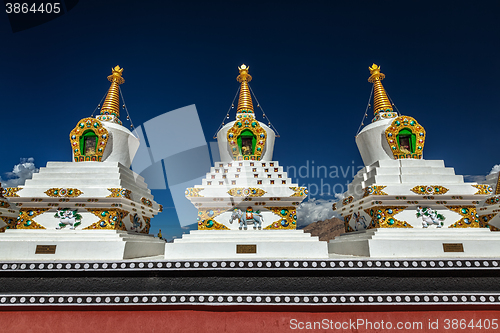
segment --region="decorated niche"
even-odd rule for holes
[[[253,118],[249,118],[247,119],[240,119],[236,121],[231,129],[227,133],[227,137],[231,152],[234,160],[260,160],[264,149],[267,137],[265,130],[261,126],[259,122]]]
[[[102,161],[102,157],[109,137],[109,133],[99,120],[92,118],[83,118],[70,133],[70,140],[75,162],[90,161]]]
[[[425,142],[426,133],[424,129],[414,118],[407,116],[398,116],[385,131],[386,138],[395,159],[422,159],[423,150]]]

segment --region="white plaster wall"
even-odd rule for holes
[[[136,153],[139,147],[140,143],[139,139],[132,134],[128,129],[121,125],[103,121],[102,123],[109,133],[109,138],[104,152],[102,161],[111,162],[119,162],[127,168],[129,168]]]
[[[394,160],[394,158],[389,145],[385,137],[385,131],[390,125],[394,119],[384,119],[372,123],[364,127],[360,133],[356,137],[356,142],[364,163],[366,167],[379,160]]]
[[[51,211],[47,211],[40,215],[35,217],[33,220],[47,229],[56,229],[59,225],[59,218],[54,217],[58,209],[49,210]],[[75,228],[78,230],[81,230],[91,225],[99,220],[99,218],[93,214],[87,211],[83,208],[79,208],[78,212],[82,217],[81,224]],[[69,206],[67,207],[61,206],[61,208],[74,208]],[[71,227],[68,225],[63,229],[68,229]]]
[[[416,217],[417,210],[415,205],[414,207],[408,207],[403,211],[395,215],[394,214],[394,218],[402,221],[405,221],[411,225],[415,228],[422,228],[422,219]],[[447,228],[462,218],[461,215],[453,211],[446,209],[439,209],[431,208],[441,214],[446,218],[443,222],[444,224],[442,228]],[[432,229],[438,227],[434,225],[427,228]]]

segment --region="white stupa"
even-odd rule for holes
[[[16,206],[11,203],[5,195],[10,194],[0,186],[0,232],[4,232],[6,229],[15,228],[16,223],[19,212]]]
[[[154,200],[143,178],[130,170],[130,165],[139,146],[139,140],[119,121],[119,85],[123,83],[122,69],[116,66],[108,78],[111,84],[99,115],[94,118],[89,117],[80,120],[70,134],[70,142],[73,155],[73,162],[50,162],[22,186],[6,188],[4,195],[19,211],[16,222],[6,222],[4,211],[0,217],[6,224],[6,232],[0,236],[0,259],[122,259],[162,255],[164,250],[164,242],[149,235],[150,220],[163,209]]]
[[[424,160],[423,155],[426,133],[423,126],[410,116],[400,115],[394,111],[381,82],[385,75],[380,72],[380,67],[374,64],[371,68],[369,82],[373,83],[374,103],[374,118],[371,124],[364,127],[356,137],[356,143],[361,154],[365,167],[359,171],[340,202],[334,205],[333,210],[344,218],[346,234],[330,242],[329,249],[331,253],[386,257],[397,256],[479,256],[500,255],[500,248],[498,242],[500,234],[492,233],[483,213],[478,210],[478,204],[494,192],[490,184],[465,183],[462,175],[456,175],[453,168],[445,167],[444,160]]]
[[[494,172],[486,177],[485,183],[489,185],[493,188],[493,192],[482,201],[478,206],[478,213],[484,223],[488,223],[491,230],[500,231],[500,172]]]
[[[318,238],[297,229],[297,207],[307,195],[307,189],[294,184],[277,161],[272,161],[275,137],[275,132],[269,127],[259,121],[255,117],[253,104],[248,83],[252,78],[248,73],[248,66],[242,65],[239,69],[240,75],[236,78],[241,84],[236,119],[222,127],[217,134],[217,138],[221,160],[215,164],[200,185],[186,189],[186,197],[198,208],[198,216],[193,218],[193,222],[197,222],[198,229],[166,246],[165,258],[290,258],[311,257],[324,258],[328,256],[326,242],[319,242]]]

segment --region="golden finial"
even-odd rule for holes
[[[252,76],[248,74],[249,66],[247,66],[244,64],[242,64],[241,67],[238,67],[240,74],[237,78],[237,81],[241,83],[244,81],[249,82],[252,80]]]
[[[123,68],[120,68],[117,64],[112,70],[112,74],[106,78],[112,83],[109,89],[101,110],[100,115],[115,115],[118,119],[119,115],[119,110],[120,106],[119,99],[119,85],[123,84],[125,81],[122,77]]]
[[[369,79],[368,80],[369,82],[374,83],[374,81],[378,79],[382,80],[386,77],[385,76],[384,74],[380,72],[380,66],[373,64],[372,67],[369,67],[370,73],[371,75]]]
[[[120,68],[118,65],[113,68],[112,69],[112,75],[111,75],[107,77],[110,82],[112,82],[116,81],[118,85],[120,85],[124,83],[125,81],[122,77],[123,68]]]
[[[389,111],[393,111],[392,106],[388,98],[384,88],[381,82],[386,76],[380,72],[380,66],[373,64],[369,69],[371,75],[368,80],[370,82],[374,84],[374,111],[375,117],[381,110],[382,112]]]
[[[253,117],[254,115],[253,103],[252,102],[251,95],[248,84],[252,80],[252,76],[248,74],[249,67],[242,63],[241,67],[238,67],[240,73],[237,78],[237,81],[241,83],[239,99],[238,101],[237,116],[241,114],[246,114],[249,116]]]

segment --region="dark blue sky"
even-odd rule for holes
[[[353,139],[365,110],[371,87],[368,68],[373,63],[380,65],[386,77],[383,84],[401,113],[415,117],[427,130],[424,159],[442,159],[459,174],[470,175],[486,174],[500,160],[498,151],[500,52],[499,1],[487,1],[474,4],[469,1],[412,2],[402,1],[363,2],[317,1],[214,1],[197,2],[84,0],[62,17],[28,30],[12,33],[7,16],[0,13],[0,34],[3,46],[0,55],[0,104],[3,141],[0,173],[8,172],[23,157],[34,157],[37,167],[44,166],[47,161],[70,161],[71,156],[68,135],[79,119],[90,115],[109,87],[106,77],[117,63],[124,68],[125,84],[121,86],[129,111],[136,126],[160,114],[195,103],[208,141],[211,140],[226,112],[238,87],[236,80],[238,66],[244,63],[250,66],[251,85],[261,104],[281,136],[276,142],[274,158],[283,165],[299,167],[314,160],[315,165],[340,166],[361,165],[361,159]],[[176,228],[175,213],[170,210],[153,219],[153,231],[169,227]],[[155,191],[156,200],[170,207],[168,191]],[[300,185],[319,183],[320,179],[298,179]],[[324,179],[331,183],[346,182],[342,179]]]

